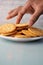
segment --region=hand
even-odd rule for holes
[[[34,24],[41,14],[43,14],[43,0],[28,0],[25,4],[24,6],[20,6],[16,8],[8,13],[9,15],[8,14],[7,19],[10,19],[16,16],[17,16],[17,18],[16,23],[20,23],[21,20],[24,14],[28,13],[32,14],[29,21],[29,25],[32,26]]]

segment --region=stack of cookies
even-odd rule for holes
[[[4,24],[0,26],[0,35],[9,36],[9,37],[20,38],[25,38],[38,37],[43,36],[43,30],[33,27],[31,27],[27,24],[18,24],[6,23],[8,24]]]

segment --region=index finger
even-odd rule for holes
[[[21,20],[23,16],[26,12],[28,8],[29,6],[30,8],[30,4],[28,3],[26,3],[23,7],[22,9],[18,14],[16,21],[17,24],[20,23]]]

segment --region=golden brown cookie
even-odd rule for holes
[[[3,24],[5,25],[1,25],[0,28],[0,33],[5,35],[9,35],[10,34],[15,33],[16,27],[14,24]]]
[[[18,30],[28,29],[28,24],[16,24],[17,31]]]
[[[28,38],[28,36],[24,35],[16,35],[13,37],[18,38]]]
[[[29,31],[37,36],[43,36],[43,30],[36,28],[32,27],[28,29]]]
[[[16,30],[15,32],[7,33],[1,33],[0,35],[7,36],[11,36],[16,34]]]
[[[22,33],[29,37],[36,37],[36,35],[31,33],[29,30],[22,30]]]
[[[10,36],[14,36],[13,37],[16,35],[25,35],[21,32],[23,31],[19,31],[18,33],[18,31],[14,34]]]
[[[27,24],[15,24],[9,23],[7,24],[1,25],[0,28],[0,34],[2,35],[14,37],[21,38],[28,38],[32,37],[43,36],[43,30],[33,27],[31,27]]]
[[[16,24],[16,27],[27,27],[29,25],[27,24]]]

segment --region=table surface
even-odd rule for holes
[[[0,39],[0,65],[43,65],[43,39],[36,41],[24,43],[22,41],[21,43],[19,42],[10,41],[2,39]]]
[[[23,43],[23,42],[14,42],[14,41],[8,41],[8,40],[2,39],[0,38],[0,65],[43,65],[43,39],[37,41],[33,41],[33,42],[26,42],[26,43]],[[16,18],[14,18],[8,21],[5,18],[8,13],[9,10],[13,9],[14,7],[19,6],[19,4],[22,5],[24,2],[21,2],[21,4],[19,3],[19,1],[15,0],[15,3],[14,0],[11,0],[11,1],[10,0],[3,0],[3,3],[2,0],[0,0],[1,3],[0,3],[0,24],[6,23],[7,22],[8,23],[8,22],[13,22],[14,23],[15,20],[16,20]],[[34,26],[38,27],[40,28],[43,29],[43,16],[41,16]],[[23,19],[22,19],[22,23],[23,21],[27,21],[29,19],[30,15],[29,16],[27,15],[23,17]],[[25,1],[25,0],[24,1]],[[10,2],[9,1],[10,1]]]

